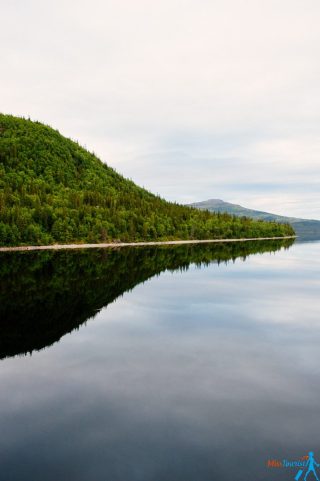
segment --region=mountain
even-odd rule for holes
[[[229,203],[219,199],[210,199],[205,201],[191,204],[189,205],[198,209],[207,210],[211,212],[215,212],[226,213],[237,216],[245,216],[254,219],[260,219],[266,221],[274,221],[282,223],[288,223],[292,226],[299,237],[306,240],[320,239],[320,220],[303,219],[292,217],[288,217],[261,211],[249,209],[236,204]]]
[[[94,154],[88,152],[77,143],[64,137],[57,131],[38,122],[1,114],[0,119],[0,245],[14,245],[83,242],[100,242],[116,240],[127,241],[185,239],[260,237],[285,236],[293,234],[292,228],[286,225],[241,219],[235,220],[232,216],[202,212],[197,209],[170,203],[136,185],[99,160]]]

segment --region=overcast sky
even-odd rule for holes
[[[315,0],[87,0],[1,0],[1,18],[0,41],[1,62],[0,89],[1,111],[42,121],[58,129],[62,133],[77,140],[122,174],[168,199],[187,202],[216,198],[282,214],[320,218],[319,182],[320,178],[320,1]]]

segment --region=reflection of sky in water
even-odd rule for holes
[[[199,268],[192,267],[188,272],[165,273],[134,289],[100,312],[95,318],[51,347],[29,357],[18,357],[2,361],[0,367],[1,392],[0,397],[1,432],[0,447],[0,480],[110,480],[114,481],[141,480],[267,480],[294,479],[295,470],[267,470],[264,466],[267,458],[292,459],[312,449],[320,459],[320,432],[320,306],[319,243],[294,245],[289,251],[252,256],[246,261]]]

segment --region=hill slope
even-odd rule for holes
[[[274,221],[282,223],[290,223],[298,236],[304,239],[320,239],[320,220],[303,219],[292,217],[288,217],[261,211],[246,208],[239,205],[226,202],[219,199],[210,199],[205,201],[191,204],[191,206],[201,209],[208,210],[212,212],[228,213],[232,215],[241,216],[246,216],[255,219],[261,219],[267,221]]]
[[[122,241],[248,237],[264,237],[290,235],[294,232],[290,226],[235,218],[226,214],[212,214],[188,207],[167,202],[143,189],[126,179],[74,142],[64,137],[57,131],[40,123],[5,115],[0,115],[0,245],[47,244],[58,242],[62,243],[79,242],[99,242],[118,239]]]

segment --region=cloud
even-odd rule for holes
[[[319,29],[320,5],[317,1],[308,0],[302,5],[299,1],[179,0],[164,0],[160,2],[120,0],[64,1],[53,2],[33,0],[27,2],[17,1],[3,2],[2,12],[4,21],[0,33],[1,72],[0,85],[1,109],[5,112],[26,116],[46,122],[85,145],[125,175],[168,198],[184,202],[216,197],[286,214],[320,217],[320,205],[317,199],[317,181],[319,177],[320,75],[320,33]]]

